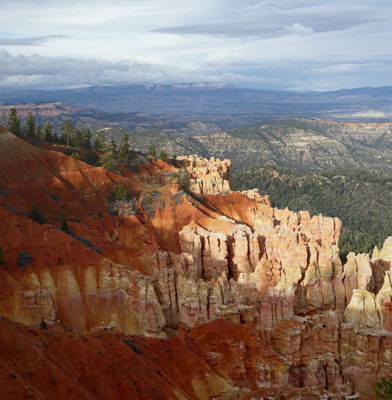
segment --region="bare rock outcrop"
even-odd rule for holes
[[[191,253],[196,271],[194,278],[198,279],[203,276],[208,280],[221,276],[224,273],[228,274],[228,259],[227,236],[222,233],[211,232],[195,224],[190,224],[183,229],[180,233],[182,253]]]
[[[190,175],[190,189],[192,193],[203,195],[210,195],[230,192],[231,178],[231,161],[226,159],[222,161],[212,158],[209,160],[205,159],[201,159],[197,156],[191,156],[187,159],[193,160],[188,167],[188,171]]]

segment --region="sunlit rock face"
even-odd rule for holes
[[[226,159],[222,161],[218,159],[212,158],[210,160],[202,159],[196,155],[187,157],[191,162],[187,168],[190,176],[190,188],[191,192],[200,195],[210,195],[230,192],[231,176],[231,161]],[[185,158],[179,157],[180,160]]]
[[[304,389],[328,396],[334,393],[344,398],[359,392],[364,396],[370,396],[373,381],[391,372],[392,290],[390,271],[392,259],[392,238],[388,238],[380,252],[376,248],[371,259],[367,254],[349,254],[345,266],[340,262],[338,245],[341,223],[338,219],[310,215],[305,211],[296,213],[271,207],[268,197],[255,190],[240,192],[230,192],[230,161],[178,158],[190,173],[192,195],[179,190],[178,183],[170,179],[179,169],[160,160],[147,162],[135,172],[123,170],[121,176],[70,158],[57,151],[48,151],[31,145],[2,129],[0,133],[0,217],[2,232],[0,241],[6,262],[0,269],[0,315],[14,321],[36,327],[44,319],[52,331],[70,329],[80,332],[115,331],[121,334],[136,334],[164,339],[177,334],[211,367],[222,367],[230,380],[223,379],[219,388],[209,391],[211,381],[193,377],[200,399],[207,393],[222,396],[248,396],[242,389],[270,391],[269,395],[283,396],[281,389],[296,397]],[[29,218],[28,214],[34,202],[47,220],[42,225]],[[113,193],[121,183],[131,195],[125,200],[113,201]],[[217,330],[202,344],[195,344],[191,332],[198,332],[199,338],[212,327]],[[229,329],[228,336],[245,335],[250,342],[220,337],[217,332],[222,328]],[[63,216],[67,217],[71,235],[59,230]],[[274,353],[264,358],[263,351]]]

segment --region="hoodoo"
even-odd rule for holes
[[[0,272],[0,398],[64,398],[227,399],[275,398],[338,399],[370,398],[373,392],[372,385],[380,376],[392,374],[392,330],[391,237],[373,256],[350,253],[345,266],[340,262],[338,245],[341,223],[339,219],[292,212],[271,207],[268,196],[254,190],[240,192],[230,191],[231,164],[229,160],[202,159],[196,156],[180,157],[171,165],[161,160],[137,161],[130,170],[123,168],[120,175],[66,156],[53,145],[50,150],[28,143],[0,127],[0,243],[4,252]],[[189,192],[181,189],[175,177],[180,167],[186,168],[189,178]],[[45,221],[36,222],[28,216],[34,203]],[[119,200],[113,196],[120,184],[125,188],[127,196]],[[71,232],[60,229],[65,218]],[[43,320],[49,331],[39,329]]]

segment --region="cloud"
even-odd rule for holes
[[[89,85],[111,83],[117,81],[116,76],[126,73],[130,67],[122,62],[114,63],[106,61],[101,61],[91,58],[84,59],[80,58],[58,57],[46,57],[34,54],[30,56],[21,55],[15,56],[4,50],[0,54],[2,61],[0,64],[0,85],[4,87],[16,86],[23,87],[21,86],[35,87],[46,86]]]
[[[48,36],[44,36],[25,38],[0,38],[0,46],[33,46],[40,45],[52,39],[59,39],[66,38],[69,36],[65,35],[46,35]]]
[[[300,35],[300,36],[305,35],[312,35],[314,34],[314,30],[310,27],[302,25],[298,23],[295,23],[290,26],[286,26],[283,31],[283,33],[289,34]]]
[[[320,68],[314,69],[313,72],[320,73],[328,73],[326,74],[335,73],[343,73],[351,71],[356,71],[361,68],[361,66],[357,64],[345,63],[341,63],[343,64],[330,65]]]
[[[186,24],[166,26],[154,29],[153,32],[180,35],[205,35],[229,37],[250,37],[273,38],[291,33],[297,35],[312,34],[314,33],[344,31],[360,25],[379,22],[385,18],[382,11],[377,8],[364,4],[339,4],[333,1],[327,6],[321,6],[314,2],[305,1],[299,2],[276,2],[262,1],[255,4],[233,8],[231,16],[226,14],[223,18],[217,15],[212,18],[201,18],[201,22],[196,23],[190,22]]]
[[[168,83],[200,82],[209,83],[230,83],[241,86],[248,86],[273,85],[281,82],[278,77],[265,75],[252,71],[242,73],[234,66],[229,65],[225,68],[217,68],[211,65],[201,65],[197,67],[191,63],[183,63],[175,65],[158,59],[138,57],[132,60],[117,62],[112,62],[90,58],[46,57],[34,54],[30,56],[19,55],[15,56],[4,50],[0,54],[2,61],[0,65],[0,87],[7,88],[53,88],[87,86],[92,85]]]
[[[386,0],[330,0],[326,2],[310,0],[184,0],[119,0],[115,2],[107,0],[62,1],[58,0],[2,0],[0,18],[0,46],[7,46],[8,53],[0,53],[0,86],[54,87],[80,85],[142,83],[227,82],[243,86],[271,89],[314,88],[384,85],[392,85],[391,57],[388,50],[392,37],[392,26],[389,20],[392,4]]]

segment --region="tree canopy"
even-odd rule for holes
[[[177,177],[179,185],[179,189],[184,191],[185,192],[190,193],[190,177],[187,169],[185,168],[187,167],[181,167],[177,175]]]
[[[62,128],[61,128],[63,132],[63,136],[65,140],[66,145],[69,146],[72,135],[74,131],[74,129],[70,120],[65,120],[67,121],[64,121]]]
[[[386,400],[392,400],[392,377],[388,378],[384,376],[382,377],[381,377],[379,381],[375,383],[373,387],[375,392],[376,398]]]
[[[49,121],[46,121],[45,125],[44,126],[44,140],[48,142],[55,142],[55,135],[52,127]]]
[[[151,157],[155,158],[157,155],[156,148],[155,144],[152,144],[150,148],[150,153]]]
[[[29,217],[36,222],[40,223],[41,224],[45,223],[45,219],[42,215],[40,210],[37,208],[36,203],[33,203],[31,207],[31,209],[29,213]]]
[[[112,137],[109,141],[104,143],[104,149],[103,147],[104,154],[101,155],[99,159],[99,165],[108,170],[117,173],[119,173],[118,168],[118,163],[116,155],[116,145],[113,138]]]
[[[21,126],[21,122],[16,109],[12,107],[9,110],[8,118],[8,122],[7,126],[10,132],[17,136],[21,136],[22,134]]]
[[[63,215],[61,223],[61,230],[65,232],[65,233],[69,233],[70,231],[70,230],[67,219],[65,215]]]
[[[27,124],[27,137],[34,139],[36,138],[36,126],[35,117],[33,113],[31,112],[28,113]]]
[[[167,155],[165,150],[163,149],[161,149],[160,154],[159,156],[161,160],[166,161],[167,159]]]
[[[120,156],[126,159],[128,159],[131,151],[129,141],[129,135],[125,132],[124,132],[120,143],[118,152]]]
[[[262,167],[256,166],[233,174],[232,186],[233,190],[243,190],[257,188],[263,193],[268,194],[272,205],[281,209],[286,207],[295,212],[307,209],[311,216],[320,214],[341,219],[343,225],[339,241],[340,254],[342,261],[346,261],[347,254],[351,251],[357,253],[370,253],[376,244],[380,249],[387,237],[392,235],[392,210],[391,206],[392,188],[392,174],[387,172],[343,169],[336,169],[317,173],[305,174],[295,173],[287,169],[269,166]]]

